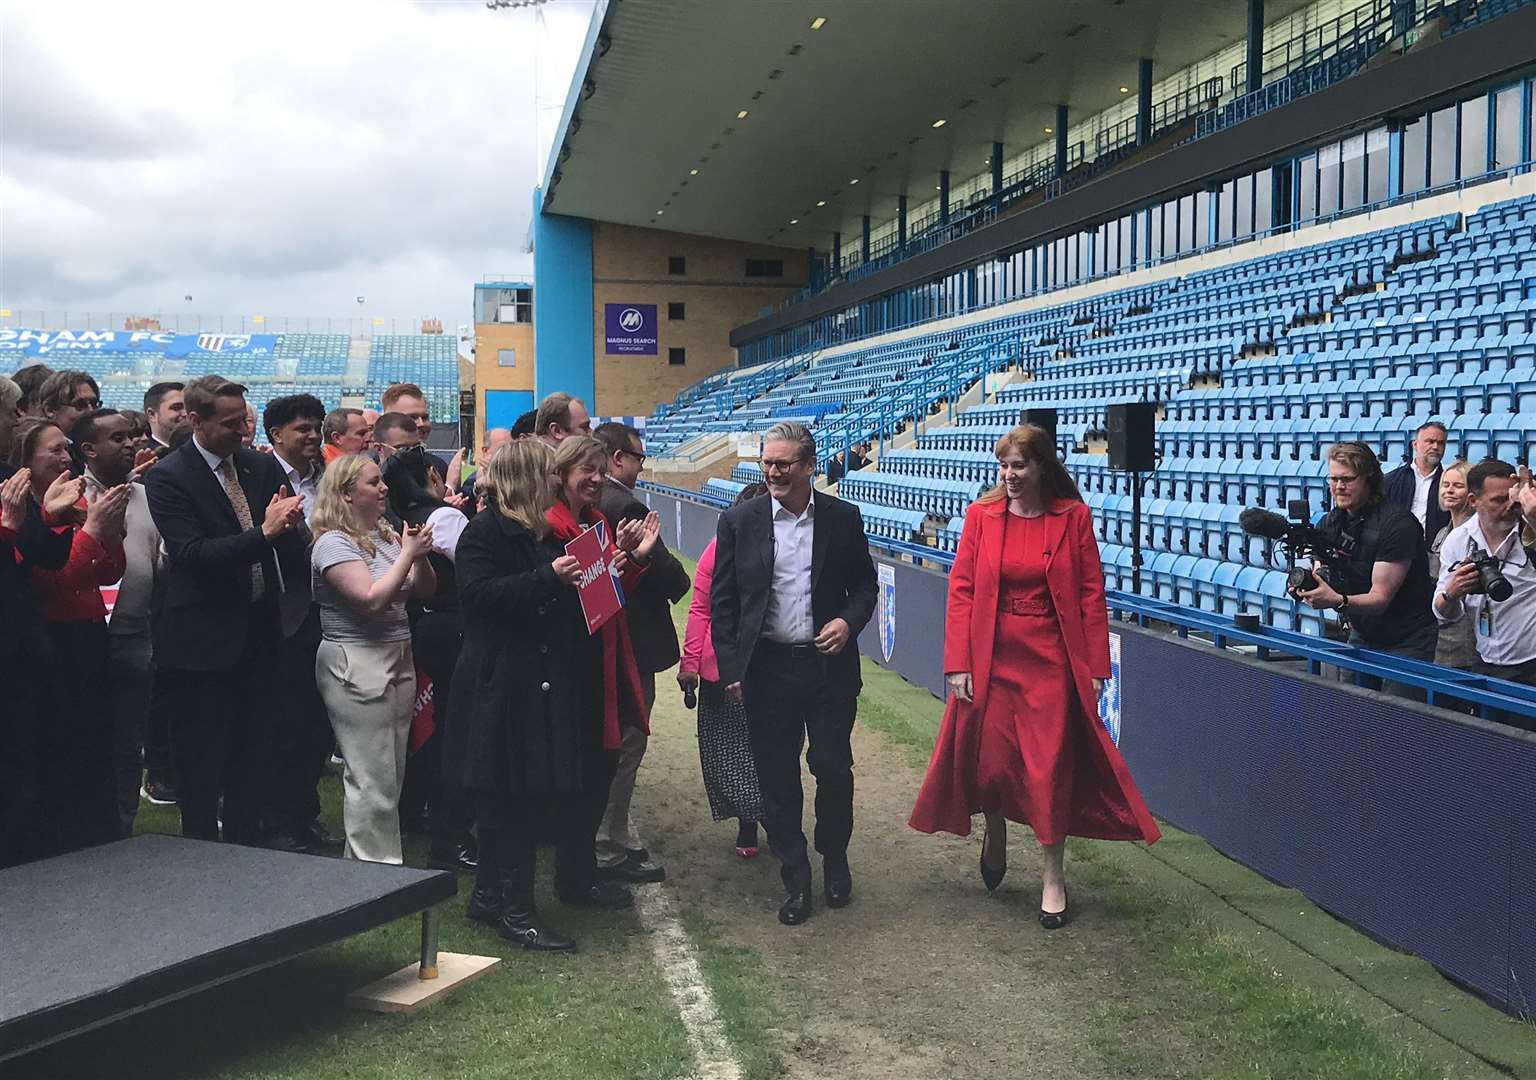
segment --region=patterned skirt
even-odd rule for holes
[[[746,713],[743,704],[727,697],[719,683],[702,680],[699,686],[698,721],[698,742],[704,785],[714,821],[736,818],[757,822],[763,815],[762,797],[749,739]]]

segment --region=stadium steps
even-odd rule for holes
[[[349,343],[347,364],[344,376],[344,385],[348,387],[363,387],[367,385],[368,368],[371,351],[371,339],[353,336]]]

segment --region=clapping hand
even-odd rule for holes
[[[54,521],[68,521],[74,524],[80,524],[83,520],[77,512],[77,505],[83,496],[84,488],[84,477],[75,478],[66,470],[50,484],[44,495],[43,509],[47,518]]]
[[[125,532],[124,520],[131,490],[128,483],[109,488],[90,504],[86,512],[84,531],[103,544],[110,538],[120,538]]]
[[[263,533],[269,541],[273,540],[290,531],[303,521],[303,497],[291,495],[286,485],[280,487],[269,502],[261,527]]]
[[[465,508],[470,505],[468,497],[461,493],[446,493],[440,498],[446,505],[465,513]]]
[[[146,448],[138,451],[135,456],[134,465],[130,476],[130,480],[138,480],[159,460],[159,456],[154,449]]]
[[[643,519],[636,518],[623,520],[618,524],[615,535],[615,546],[620,550],[626,552],[632,552],[637,549],[641,541],[643,533]]]
[[[0,526],[13,531],[20,529],[26,518],[30,487],[31,474],[29,468],[21,468],[0,485]]]
[[[419,526],[406,525],[401,540],[402,555],[414,561],[426,557],[432,549],[433,527],[429,522]]]
[[[1536,483],[1528,466],[1521,465],[1519,469],[1518,478],[1511,491],[1511,497],[1518,505],[1527,523],[1536,523]]]

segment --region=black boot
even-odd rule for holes
[[[508,873],[481,864],[477,873],[475,887],[466,907],[466,918],[472,921],[495,926],[506,910],[508,893],[511,882]]]
[[[535,908],[533,892],[534,867],[531,862],[508,872],[505,905],[501,917],[495,924],[498,932],[505,939],[531,951],[575,952],[578,943],[541,923]]]

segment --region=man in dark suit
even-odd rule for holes
[[[1385,478],[1384,503],[1411,512],[1422,526],[1426,543],[1432,543],[1440,530],[1449,523],[1450,515],[1439,504],[1438,489],[1443,470],[1442,463],[1448,440],[1448,428],[1438,421],[1429,421],[1417,429],[1413,443],[1413,456],[1411,461],[1390,472]]]
[[[681,656],[670,606],[686,596],[691,585],[687,571],[660,541],[649,556],[649,568],[636,589],[625,597],[633,646],[648,710],[655,703],[655,675],[677,664]],[[626,727],[607,808],[597,834],[596,852],[599,875],[630,883],[660,882],[666,877],[663,867],[649,860],[649,854],[636,838],[629,814],[637,773],[649,739],[639,727]],[[603,423],[592,434],[603,443],[608,453],[609,474],[598,508],[615,528],[621,521],[646,518],[650,508],[636,497],[633,488],[646,461],[642,439],[634,428],[620,423]]]
[[[241,448],[249,423],[243,385],[210,374],[188,383],[183,391],[193,437],[159,461],[146,477],[149,507],[169,557],[163,598],[153,620],[154,651],[158,672],[176,692],[179,706],[172,717],[172,738],[184,837],[219,840],[219,801],[222,796],[223,835],[229,842],[260,843],[260,819],[271,711],[286,700],[272,685],[281,639],[279,600],[284,581],[278,559],[289,565],[306,542],[302,496],[287,491],[282,470],[271,455]]]
[[[765,808],[764,822],[771,849],[780,860],[786,896],[778,915],[784,925],[802,924],[811,914],[811,868],[801,822],[800,748],[808,740],[808,764],[817,784],[815,846],[823,858],[823,883],[827,905],[840,908],[851,900],[852,882],[847,853],[853,822],[853,761],[850,741],[861,680],[856,639],[876,608],[877,582],[860,513],[854,505],[812,489],[816,464],[814,439],[802,424],[782,421],[765,432],[761,463],[769,494],[729,509],[719,520],[712,592],[712,627],[721,680],[728,694],[743,701]]]

